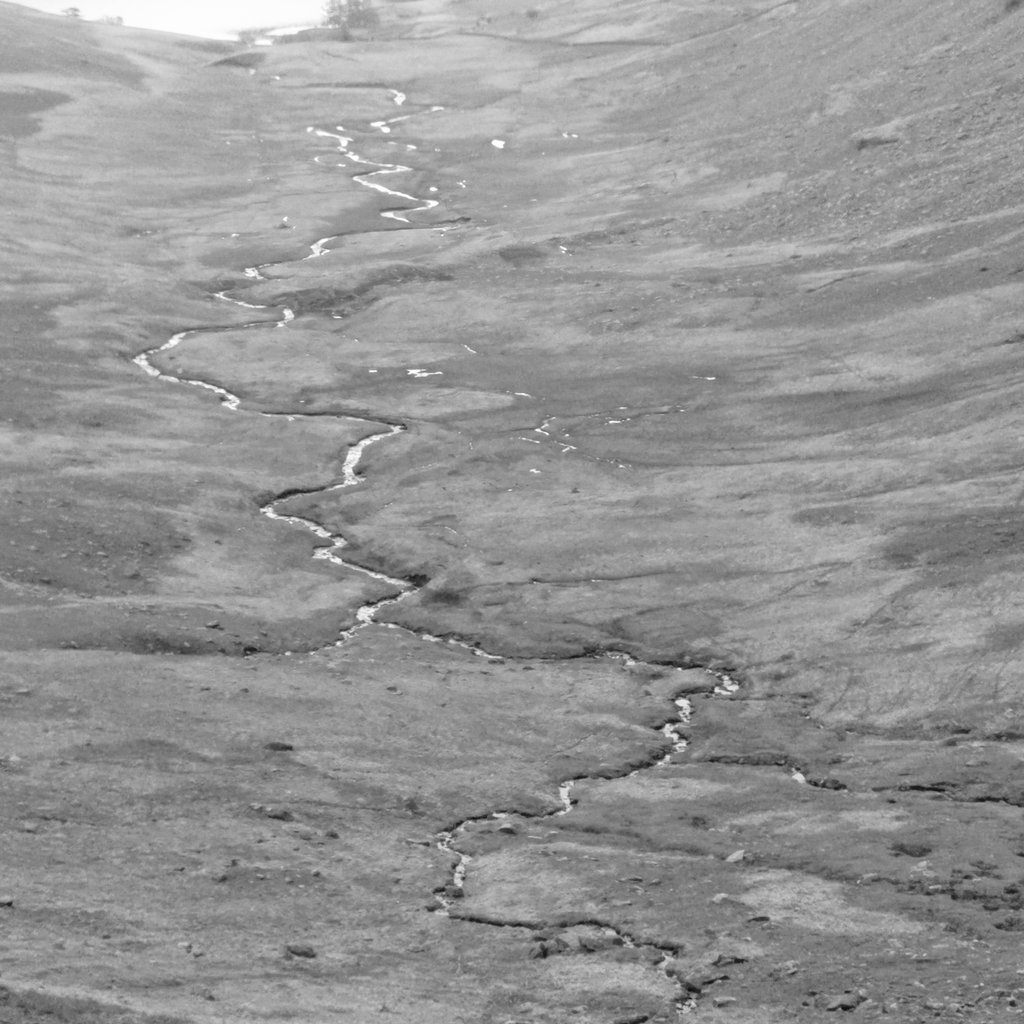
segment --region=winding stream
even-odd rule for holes
[[[557,791],[560,806],[553,811],[537,814],[498,810],[466,818],[437,834],[435,846],[452,860],[452,869],[448,882],[434,891],[437,906],[435,912],[479,924],[503,927],[520,927],[534,932],[545,931],[558,923],[505,920],[500,922],[451,912],[462,897],[473,857],[458,848],[472,826],[490,821],[528,821],[533,823],[564,817],[573,811],[575,804],[572,794],[577,783],[594,777],[582,773],[559,783]],[[663,734],[669,745],[668,750],[638,768],[624,767],[618,773],[600,775],[602,781],[633,777],[662,768],[674,762],[676,755],[684,752],[689,744],[686,731],[691,722],[692,704],[686,696],[675,696],[675,714],[654,730]],[[678,980],[668,971],[678,950],[640,939],[605,920],[587,921],[626,948],[646,948],[661,955],[660,968],[678,986]],[[739,685],[726,671],[704,668],[718,680],[713,694],[726,697],[738,691]],[[677,1009],[684,1011],[695,1007],[695,999],[680,986],[676,1001]],[[644,664],[624,654],[609,652],[598,656],[615,660],[627,668]]]
[[[346,560],[339,554],[348,543],[341,534],[333,534],[316,521],[279,511],[277,506],[299,495],[325,494],[359,485],[361,481],[358,466],[367,447],[406,431],[404,423],[385,423],[385,429],[368,434],[349,447],[342,468],[341,480],[326,486],[285,492],[259,509],[269,519],[305,529],[327,544],[317,548],[313,556],[386,584],[398,593],[365,604],[357,610],[355,623],[340,633],[334,645],[340,646],[359,630],[372,623],[379,608],[402,600],[418,590],[411,582],[376,571]],[[241,398],[224,387],[201,379],[177,376],[160,370],[152,360],[177,347],[189,338],[200,334],[243,330],[270,326],[285,327],[296,318],[289,307],[280,307],[280,316],[253,320],[240,325],[203,327],[178,332],[162,345],[144,351],[133,358],[134,364],[156,379],[206,390],[216,395],[224,408],[232,412],[241,411]],[[347,162],[376,168],[354,176],[355,181],[372,190],[413,204],[398,210],[383,211],[380,216],[407,223],[409,214],[430,210],[438,205],[438,201],[418,198],[388,187],[372,179],[379,175],[408,172],[413,169],[402,164],[371,161],[349,149],[353,139],[340,124],[335,132],[309,127],[307,132],[336,141],[338,151]],[[305,260],[321,257],[331,251],[328,245],[338,236],[328,236],[313,243]],[[410,113],[389,119],[373,122],[370,127],[389,135],[394,124],[419,115]],[[258,310],[271,308],[249,303],[221,291],[215,297],[247,309]],[[262,271],[278,264],[271,263],[244,268],[244,276],[251,280],[265,280]],[[309,414],[255,412],[261,416],[295,421]],[[396,106],[404,105],[407,95],[392,88],[388,93]],[[336,418],[371,424],[383,422],[339,414]],[[434,113],[444,108],[434,105],[421,113]]]
[[[370,446],[406,432],[405,424],[337,414],[337,418],[378,427],[349,446],[338,480],[326,486],[285,491],[259,509],[268,519],[306,530],[323,542],[312,556],[386,584],[394,593],[363,605],[357,611],[354,623],[340,632],[333,646],[343,645],[362,629],[372,624],[403,630],[396,624],[375,622],[380,608],[406,599],[420,590],[420,585],[350,562],[341,555],[348,541],[341,535],[332,533],[315,520],[281,511],[283,502],[300,495],[321,495],[360,485],[359,463]],[[497,819],[542,820],[566,816],[574,810],[573,790],[577,782],[591,777],[583,774],[562,781],[557,787],[558,808],[535,816],[512,810],[497,810],[458,821],[435,835],[435,845],[451,862],[449,881],[435,891],[436,913],[448,916],[462,894],[472,858],[458,847],[472,825]],[[178,332],[162,344],[135,355],[133,363],[156,380],[202,389],[217,396],[225,410],[288,420],[307,418],[310,414],[243,410],[241,398],[223,386],[197,378],[179,376],[160,370],[153,361],[196,335],[271,326],[285,328],[296,318],[292,309],[278,306],[279,316],[268,315],[239,325],[199,327]],[[317,137],[333,140],[342,159],[335,166],[354,164],[371,168],[352,179],[371,190],[409,205],[381,212],[380,217],[408,224],[410,215],[436,208],[439,203],[390,188],[376,178],[411,171],[405,164],[371,161],[350,149],[354,139],[342,125],[332,131],[311,127],[306,130]],[[692,709],[687,697],[675,696],[673,713],[654,730],[666,740],[652,760],[640,767],[624,766],[620,773],[600,776],[608,780],[659,770],[687,748],[686,733]],[[670,950],[642,941],[605,922],[592,922],[624,945],[651,948],[668,961]],[[454,638],[415,633],[422,640],[461,647],[484,659],[504,660],[478,646]],[[384,135],[390,135],[394,126],[416,116],[444,109],[434,106],[371,123],[369,127]],[[739,688],[727,673],[706,668],[718,680],[714,692],[726,696]],[[302,261],[325,256],[336,236],[329,236],[312,243]],[[251,304],[222,291],[216,297],[248,310],[269,310],[276,308]],[[608,652],[594,656],[614,660],[626,668],[643,664],[620,652]],[[246,279],[265,280],[261,271],[280,264],[272,263],[244,268]],[[545,440],[552,440],[552,422],[549,418],[533,431]],[[395,89],[387,90],[395,106],[403,107],[407,96]],[[690,998],[680,989],[677,1005],[685,1005]],[[513,927],[537,928],[529,923],[506,922]],[[562,442],[563,454],[577,449]]]

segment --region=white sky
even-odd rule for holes
[[[233,39],[238,31],[249,28],[263,28],[317,24],[323,17],[323,0],[15,0],[26,6],[51,13],[58,13],[70,6],[78,7],[85,19],[121,16],[128,25],[186,34]]]

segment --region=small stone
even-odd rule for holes
[[[737,863],[743,860],[745,856],[745,850],[741,849],[733,852],[725,858],[725,863]]]
[[[315,949],[312,945],[304,943],[290,943],[285,945],[285,951],[286,955],[293,957],[312,959],[317,957],[317,953]]]
[[[712,965],[718,967],[746,963],[747,959],[743,956],[732,953],[721,952],[717,954],[712,961]]]
[[[903,138],[898,121],[891,121],[885,124],[874,126],[853,135],[851,140],[857,150],[900,143]]]
[[[848,991],[832,999],[826,1006],[826,1011],[850,1011],[855,1009],[862,1003],[866,1001],[866,997],[858,992],[852,992]]]
[[[223,628],[218,620],[213,620],[205,624],[207,629],[221,629]]]
[[[266,807],[263,811],[266,817],[276,820],[286,821],[290,821],[294,820],[294,816],[291,812],[284,808]]]
[[[516,834],[518,830],[514,824],[509,822],[505,822],[498,826],[497,831],[504,834],[512,835]]]
[[[808,778],[807,781],[812,787],[833,791],[844,791],[848,789],[848,785],[833,777],[822,777]]]
[[[726,996],[715,996],[712,1001],[714,1007],[721,1008],[733,1005],[738,1001],[736,997]]]
[[[614,1019],[613,1024],[644,1024],[651,1019],[649,1014],[641,1013],[619,1017]]]
[[[0,907],[6,908],[10,908],[14,906],[15,901],[13,896],[4,894],[6,895],[0,895]]]
[[[286,751],[293,751],[294,747],[292,744],[285,741],[271,741],[265,744],[265,749],[271,751],[285,752]]]

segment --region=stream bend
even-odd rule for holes
[[[408,597],[420,588],[409,581],[390,576],[344,559],[340,553],[348,543],[341,534],[333,534],[315,520],[279,511],[279,505],[297,495],[321,495],[360,485],[358,466],[366,450],[372,445],[407,431],[404,423],[385,423],[383,430],[375,430],[349,446],[342,468],[341,479],[329,485],[303,490],[290,489],[261,507],[260,512],[269,519],[305,529],[326,544],[317,547],[313,557],[386,584],[397,593],[365,604],[357,610],[355,623],[341,631],[334,645],[342,645],[359,630],[372,623],[379,609]],[[243,410],[241,397],[222,386],[202,379],[174,375],[159,369],[153,361],[197,335],[268,327],[286,328],[296,317],[289,307],[278,307],[279,317],[267,316],[238,325],[199,327],[178,332],[162,344],[139,353],[131,361],[151,377],[166,382],[193,387],[213,393],[227,410],[292,421],[310,416],[302,413],[272,413]],[[354,176],[354,181],[378,193],[404,201],[399,209],[381,211],[381,217],[409,224],[409,214],[430,210],[440,204],[437,200],[420,198],[391,188],[375,180],[376,176],[403,173],[413,170],[407,165],[369,160],[349,148],[355,138],[340,124],[334,132],[310,127],[306,131],[320,137],[333,139],[343,159],[337,165],[354,164],[372,168]],[[393,125],[417,116],[442,110],[440,105],[374,122],[369,126],[384,135],[390,134]],[[303,261],[326,256],[335,237],[328,236],[313,243]],[[271,311],[272,307],[255,305],[220,290],[214,297],[246,309]],[[244,268],[244,277],[256,281],[265,280],[263,270],[292,261],[282,261]],[[388,93],[396,107],[404,106],[407,96],[397,89],[388,89]],[[336,414],[334,418],[379,425],[379,420]]]
[[[322,543],[312,556],[386,584],[395,593],[360,606],[354,623],[341,631],[332,646],[341,646],[360,630],[372,624],[405,630],[396,624],[375,622],[379,610],[419,592],[421,585],[350,562],[341,555],[348,541],[314,520],[280,511],[281,504],[298,495],[322,495],[360,485],[359,465],[368,447],[406,432],[407,425],[336,413],[334,417],[377,426],[348,448],[339,480],[318,488],[286,490],[259,509],[269,519],[309,531]],[[214,297],[249,310],[268,310],[268,315],[239,325],[197,327],[181,331],[160,345],[139,353],[131,361],[152,378],[213,393],[227,411],[291,420],[306,418],[311,414],[243,410],[241,397],[219,384],[197,378],[179,376],[160,370],[153,361],[196,335],[270,327],[284,328],[296,318],[292,309],[278,306],[279,316],[270,315],[275,307],[254,305],[221,290]],[[434,913],[470,921],[474,918],[450,913],[462,895],[472,858],[458,847],[473,824],[504,818],[540,820],[569,815],[575,806],[572,794],[575,784],[592,776],[580,775],[562,781],[557,787],[558,809],[535,816],[514,810],[497,810],[459,820],[435,835],[435,845],[450,861],[448,882],[436,889]],[[400,208],[381,211],[380,217],[409,225],[409,215],[437,208],[439,200],[417,197],[387,186],[377,178],[412,170],[403,164],[371,161],[350,149],[354,139],[342,125],[332,131],[309,126],[307,133],[334,140],[340,159],[335,166],[355,165],[369,167],[352,178],[364,187],[402,202]],[[607,781],[659,770],[687,747],[686,733],[692,709],[689,700],[680,693],[673,698],[674,710],[655,730],[667,741],[647,764],[623,766],[620,772],[600,776]],[[659,955],[667,975],[673,951],[639,939],[601,920],[592,922],[625,946],[646,948]],[[485,659],[504,660],[479,646],[455,638],[416,633],[420,640],[455,645]],[[370,128],[388,136],[395,125],[425,113],[434,113],[445,108],[436,106],[370,123]],[[722,695],[734,694],[740,687],[726,672],[707,666],[705,670],[718,678],[714,693]],[[313,242],[301,262],[325,256],[336,236],[329,236]],[[626,668],[643,664],[623,653],[611,651],[593,657],[612,659]],[[244,268],[245,278],[264,281],[263,270],[292,261],[283,261]],[[406,95],[392,88],[387,92],[396,106],[404,106]],[[683,1009],[694,1001],[680,985],[677,1003]],[[500,925],[539,930],[535,923],[509,921]],[[536,432],[548,435],[549,420]],[[691,666],[658,666],[682,670]],[[494,921],[480,920],[475,923],[495,925]],[[565,452],[576,450],[571,445],[564,445]]]

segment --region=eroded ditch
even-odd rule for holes
[[[328,417],[379,426],[349,446],[338,481],[319,487],[285,490],[259,509],[269,519],[307,530],[323,543],[312,556],[386,584],[393,593],[360,606],[351,625],[341,629],[332,646],[343,646],[360,630],[372,624],[411,633],[423,641],[457,646],[487,660],[507,660],[461,638],[412,632],[395,623],[378,623],[376,617],[381,608],[412,597],[422,589],[423,582],[399,578],[346,560],[341,553],[348,543],[344,536],[331,532],[318,521],[282,511],[281,506],[292,497],[330,494],[362,483],[359,465],[368,447],[403,433],[409,428],[403,423],[337,413]],[[458,847],[472,825],[497,820],[541,821],[570,815],[574,809],[573,790],[577,783],[591,778],[611,781],[657,771],[687,749],[692,706],[685,692],[693,692],[691,685],[670,696],[674,711],[654,729],[666,741],[644,764],[624,763],[620,770],[604,770],[599,777],[582,773],[558,783],[558,808],[548,813],[530,814],[513,809],[497,809],[457,821],[435,834],[435,847],[451,860],[449,879],[434,891],[434,913],[482,925],[523,928],[538,933],[558,923],[479,919],[452,912],[462,896],[472,857]],[[137,354],[132,361],[152,378],[213,393],[227,411],[287,420],[326,416],[299,412],[270,412],[242,409],[242,398],[222,385],[194,377],[178,376],[159,369],[153,361],[194,336],[277,326],[285,329],[297,316],[290,307],[254,305],[221,290],[214,296],[246,309],[281,312],[238,325],[197,327],[178,332],[164,343]],[[400,208],[381,211],[380,217],[409,224],[409,215],[438,207],[439,200],[418,197],[390,188],[374,178],[411,171],[405,164],[372,161],[350,149],[355,137],[340,125],[333,131],[312,127],[306,130],[317,137],[333,139],[343,160],[336,165],[355,164],[372,168],[353,177],[366,188],[404,203]],[[678,988],[677,1008],[694,1006],[694,995],[670,973],[674,948],[641,939],[603,920],[577,921],[603,932],[613,943],[645,951]],[[624,668],[645,667],[677,671],[702,669],[716,678],[713,693],[727,697],[740,687],[724,669],[698,664],[647,664],[623,652],[610,650],[586,656],[615,660]],[[394,125],[421,114],[436,112],[444,108],[437,106],[369,123],[380,134],[390,135]],[[326,256],[336,235],[314,241],[300,262]],[[251,280],[264,280],[263,270],[294,261],[283,261],[244,268],[244,276]],[[402,107],[407,97],[395,88],[387,90],[395,106]],[[550,420],[535,431],[548,438]],[[539,945],[540,955],[549,955],[545,945]],[[564,453],[576,450],[572,445],[563,445]]]

